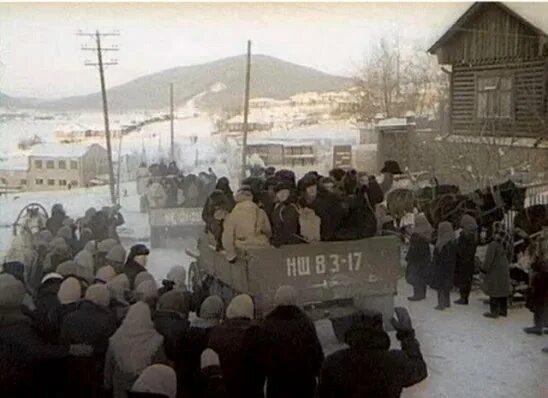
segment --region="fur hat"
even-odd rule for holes
[[[293,188],[293,187],[290,182],[284,181],[280,181],[275,185],[274,189],[274,193],[275,191],[276,193],[282,190],[290,190],[290,192]]]
[[[130,250],[127,260],[128,261],[132,261],[136,256],[143,255],[150,255],[150,251],[145,244],[136,244],[131,247]]]

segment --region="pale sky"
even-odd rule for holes
[[[140,76],[174,67],[205,62],[245,53],[248,38],[253,42],[252,52],[269,55],[302,65],[313,67],[328,73],[349,76],[354,74],[372,46],[376,45],[381,37],[398,32],[402,45],[416,45],[426,50],[449,25],[454,22],[470,3],[401,3],[327,4],[323,3],[280,4],[168,4],[21,4],[0,4],[0,63],[0,91],[15,96],[49,98],[90,93],[99,90],[98,74],[94,68],[83,66],[85,59],[95,60],[93,53],[81,51],[80,46],[90,42],[74,34],[80,29],[86,31],[118,29],[121,35],[103,44],[117,44],[121,49],[115,56],[120,64],[107,69],[107,87],[123,83]]]

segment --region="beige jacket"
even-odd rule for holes
[[[269,247],[269,239],[272,235],[271,226],[267,214],[261,209],[260,209],[252,200],[245,200],[237,204],[224,222],[224,228],[222,238],[222,242],[228,259],[233,260],[236,256],[237,250],[242,251],[253,248]]]

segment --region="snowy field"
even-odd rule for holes
[[[513,397],[528,398],[548,397],[548,355],[541,353],[541,349],[548,344],[548,336],[530,336],[522,332],[522,327],[531,325],[532,314],[525,308],[511,309],[507,319],[490,320],[481,316],[488,308],[480,301],[484,297],[478,292],[472,294],[470,307],[454,306],[444,312],[434,310],[436,303],[435,292],[429,291],[427,301],[410,303],[405,299],[412,294],[409,286],[401,280],[396,302],[409,309],[428,366],[429,376],[424,382],[405,391],[403,397],[468,398],[472,397],[499,398]],[[18,211],[27,203],[39,201],[49,208],[56,202],[63,202],[70,217],[78,217],[90,206],[98,207],[108,204],[109,199],[107,186],[90,189],[79,189],[68,192],[46,193],[27,193],[0,198],[0,221],[12,221]],[[122,211],[127,223],[120,228],[120,235],[126,247],[137,242],[149,244],[150,236],[147,216],[138,212],[138,200],[133,183],[127,183],[122,188],[128,189],[128,198],[122,198]],[[184,248],[193,248],[194,242],[189,239],[180,250],[154,249],[150,255],[149,268],[159,282],[173,264],[189,265],[190,259],[184,253]],[[316,325],[327,355],[342,347],[336,340],[328,321],[318,321]],[[3,225],[0,229],[0,248],[5,250],[11,239],[11,230]],[[391,332],[394,347],[400,346]],[[452,299],[458,298],[454,293]]]

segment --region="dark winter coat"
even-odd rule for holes
[[[65,213],[63,212],[55,212],[57,213],[52,213],[51,217],[46,221],[46,229],[47,229],[51,232],[53,236],[57,236],[57,233],[60,228],[63,227],[63,222],[67,217]]]
[[[346,214],[341,224],[342,226],[337,232],[337,240],[349,240],[362,239],[376,235],[377,225],[377,221],[373,209],[366,201],[362,193],[350,196],[347,201],[347,209]]]
[[[61,284],[64,280],[53,278],[55,279],[50,279],[39,285],[33,300],[35,307],[33,318],[37,319],[37,323],[42,324],[46,322],[47,316],[52,308],[60,305],[57,295]]]
[[[457,253],[456,252],[457,248],[456,241],[451,241],[446,244],[440,250],[436,247],[434,251],[432,269],[430,280],[430,287],[437,290],[451,290],[453,286],[454,273]]]
[[[425,238],[418,234],[416,233],[411,235],[409,249],[406,256],[407,265],[406,272],[406,281],[413,286],[426,283],[428,280],[432,265],[430,248],[430,244]]]
[[[534,273],[532,278],[530,288],[527,297],[527,306],[531,311],[535,313],[538,311],[548,307],[548,272],[544,270],[540,266],[539,269]],[[544,310],[545,315],[548,318],[548,311]],[[548,320],[547,318],[544,323],[548,324]]]
[[[113,217],[108,218],[108,238],[111,238],[116,240],[116,241],[120,242],[120,239],[117,232],[117,228],[125,223],[125,220],[121,213],[117,212],[117,213],[112,216]]]
[[[187,338],[187,342],[183,348],[183,361],[185,365],[185,369],[177,372],[177,376],[182,378],[183,382],[192,392],[191,396],[198,396],[201,387],[199,382],[200,378],[200,370],[201,354],[208,346],[211,333],[214,327],[205,328],[192,326],[188,329]]]
[[[108,346],[109,338],[116,330],[117,326],[115,314],[109,309],[86,300],[79,302],[76,309],[64,317],[60,330],[60,342],[67,345],[74,344],[90,344],[94,350],[92,357],[70,358],[67,362],[66,387],[65,396],[92,397],[101,397],[103,393],[103,371],[105,360],[105,356]]]
[[[184,348],[187,344],[187,338],[189,327],[189,322],[186,317],[177,313],[172,311],[159,310],[155,312],[153,319],[156,331],[164,337],[164,345],[167,358],[174,363],[174,368],[177,375],[177,385],[178,396],[184,397],[189,395],[188,391],[192,388],[186,384],[188,379],[185,377],[188,372],[188,365],[185,360],[184,355]]]
[[[78,302],[74,302],[69,304],[60,304],[54,307],[48,312],[45,324],[45,337],[48,342],[53,343],[58,343],[60,338],[61,327],[66,316],[78,309]]]
[[[468,288],[471,286],[475,269],[475,257],[477,246],[476,234],[469,234],[461,233],[457,241],[457,254],[455,268],[454,285],[459,288]]]
[[[44,397],[50,386],[48,378],[53,372],[46,372],[50,364],[69,356],[68,347],[63,346],[49,345],[41,339],[27,319],[21,316],[10,318],[1,313],[0,318],[0,397]]]
[[[482,267],[482,271],[485,273],[483,282],[482,289],[487,296],[497,298],[508,297],[511,291],[510,280],[509,260],[506,251],[500,243],[496,241],[492,241],[488,246],[484,261]]]
[[[235,318],[226,320],[212,330],[208,346],[218,353],[223,371],[229,398],[264,398],[265,369],[260,365],[259,328],[252,320]]]
[[[288,202],[283,203],[277,203],[274,208],[271,216],[272,226],[272,243],[276,248],[284,245],[304,243],[298,236],[300,235],[299,215],[297,207],[295,204]]]
[[[427,377],[427,368],[420,351],[419,344],[412,332],[399,336],[402,350],[389,350],[390,340],[386,332],[367,329],[360,330],[358,335],[348,339],[349,348],[336,352],[328,357],[324,363],[321,373],[318,390],[318,398],[393,398],[400,397],[403,388],[411,386],[421,381]]]
[[[109,221],[107,215],[101,211],[99,211],[93,216],[90,227],[93,233],[93,237],[95,241],[99,242],[108,238],[109,238]]]
[[[223,398],[227,397],[226,387],[225,384],[221,367],[219,366],[210,366],[201,370],[200,379],[200,388],[198,394],[195,395],[196,398]]]
[[[142,265],[137,262],[133,260],[129,260],[131,261],[127,261],[122,270],[122,273],[126,274],[129,280],[130,284],[130,290],[133,290],[135,286],[134,285],[135,279],[137,275],[141,272],[145,272],[147,271]]]
[[[325,191],[318,191],[318,197],[311,203],[307,203],[303,200],[300,201],[301,207],[308,207],[314,210],[317,216],[320,217],[321,221],[320,233],[322,241],[332,241],[337,239],[337,232],[341,224],[345,213],[340,198],[335,194]]]
[[[302,310],[294,306],[278,306],[264,320],[261,331],[261,346],[267,381],[267,398],[314,398],[316,389],[316,379],[319,375],[324,356],[320,342],[318,338],[314,324]]]

